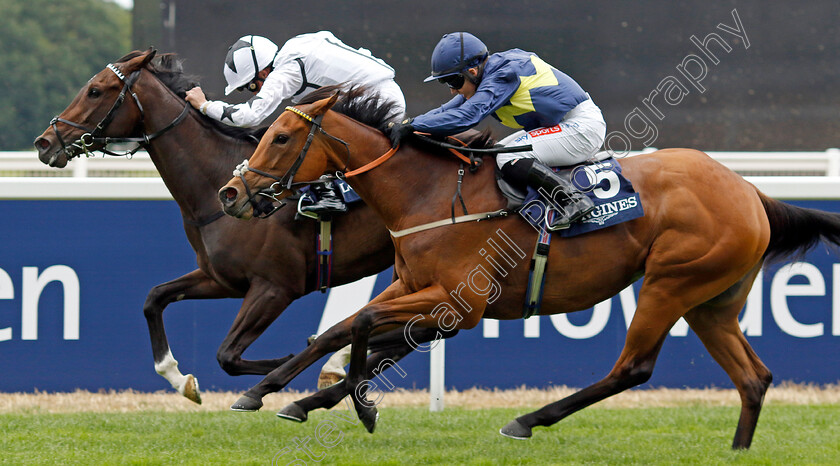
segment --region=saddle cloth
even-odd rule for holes
[[[334,185],[334,186],[340,193],[345,203],[350,204],[361,200],[360,196],[355,191],[350,185],[343,180],[336,179],[331,181]],[[319,200],[317,196],[310,187],[309,185],[300,188],[300,192],[307,198],[303,201],[308,204],[315,203]]]
[[[644,212],[639,195],[635,191],[631,183],[621,173],[621,166],[613,157],[601,161],[576,165],[555,170],[558,174],[571,182],[574,186],[593,200],[596,208],[582,219],[571,225],[568,229],[556,231],[561,237],[571,237],[622,223],[643,216]],[[516,189],[500,178],[497,168],[497,179],[500,189],[508,200],[508,208],[515,211],[539,231],[544,229],[548,211],[553,210],[542,195],[529,187],[527,192]]]

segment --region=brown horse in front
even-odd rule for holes
[[[531,437],[533,426],[549,426],[580,409],[648,380],[666,334],[682,316],[725,370],[741,395],[742,409],[732,448],[749,448],[763,400],[772,377],[740,331],[737,318],[764,258],[803,251],[822,239],[840,242],[840,215],[798,208],[767,198],[752,185],[702,152],[688,149],[671,149],[621,160],[624,175],[632,181],[644,204],[645,216],[629,222],[573,238],[557,238],[550,255],[541,315],[584,310],[622,290],[641,275],[645,277],[623,349],[608,376],[572,395],[518,418],[501,429],[503,435],[518,438]],[[395,238],[397,281],[356,314],[329,330],[313,345],[270,374],[239,400],[246,405],[281,387],[321,354],[353,341],[353,352],[347,384],[356,390],[355,407],[372,431],[371,404],[364,399],[365,349],[370,335],[409,324],[417,327],[471,329],[483,318],[521,319],[528,272],[522,253],[533,248],[536,238],[533,228],[514,215],[504,219],[448,225]],[[330,110],[337,95],[283,113],[269,128],[249,162],[251,167],[278,177],[285,174],[299,156],[305,157],[293,180],[311,181],[327,170],[356,170],[390,149],[388,139],[379,131]],[[373,169],[347,179],[393,232],[448,218],[460,166],[454,158],[410,144]],[[488,212],[503,208],[507,203],[496,188],[493,170],[485,168],[465,178],[462,192],[469,212]],[[247,210],[242,180],[235,178],[219,191],[226,213]],[[274,181],[251,171],[244,176],[252,191],[269,185]],[[315,123],[332,138],[317,134],[306,152],[302,153],[306,137]],[[493,241],[500,245],[504,236],[515,246],[487,247]],[[519,261],[509,266],[511,256]]]

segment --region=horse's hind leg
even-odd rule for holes
[[[739,327],[738,315],[743,306],[758,267],[745,280],[737,284],[723,295],[693,309],[684,316],[686,320],[710,353],[729,375],[740,395],[742,406],[740,417],[732,445],[733,449],[749,449],[756,426],[766,391],[772,380],[772,374],[753,351]]]
[[[198,268],[188,274],[171,281],[156,286],[150,290],[144,305],[144,314],[148,325],[156,371],[170,382],[174,389],[192,401],[201,404],[201,399],[196,378],[191,374],[183,375],[177,368],[178,364],[172,354],[165,331],[162,314],[167,305],[173,302],[188,299],[213,299],[230,297],[230,293]]]
[[[646,382],[652,374],[657,357],[668,331],[683,313],[679,308],[677,300],[651,289],[646,282],[641,292],[637,311],[629,327],[624,347],[614,367],[604,379],[556,402],[549,404],[538,410],[515,419],[499,430],[502,435],[513,438],[522,439],[531,437],[533,426],[549,426],[588,406],[632,387]]]

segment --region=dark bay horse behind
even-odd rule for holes
[[[228,179],[234,167],[253,153],[257,140],[245,132],[215,123],[190,107],[183,99],[184,92],[194,84],[171,55],[164,55],[152,61],[155,52],[132,53],[97,74],[83,87],[70,105],[35,142],[41,161],[55,167],[63,167],[89,143],[88,151],[103,147],[102,138],[150,138],[146,147],[163,180],[180,208],[187,237],[197,257],[198,268],[182,277],[154,287],[146,299],[144,311],[148,324],[156,370],[170,381],[173,387],[193,401],[201,402],[197,384],[193,375],[181,375],[166,338],[162,314],[167,305],[176,301],[193,299],[244,298],[242,305],[216,356],[221,366],[230,375],[269,373],[287,359],[245,360],[241,355],[294,300],[317,289],[316,222],[310,220],[294,221],[294,207],[282,209],[268,219],[245,221],[222,215],[216,191]],[[393,264],[393,245],[381,221],[370,207],[360,204],[333,220],[334,256],[331,285],[342,285],[379,272]]]
[[[743,402],[732,448],[750,447],[765,393],[773,377],[749,345],[738,325],[738,315],[764,259],[801,252],[821,241],[840,244],[840,215],[800,208],[770,199],[735,173],[695,149],[671,149],[620,160],[624,175],[633,182],[644,206],[644,217],[573,238],[556,238],[549,259],[541,315],[583,310],[617,293],[641,276],[645,277],[622,352],[606,377],[570,396],[514,420],[501,429],[503,436],[529,438],[534,426],[548,426],[596,402],[649,380],[668,329],[682,316],[733,381]],[[269,127],[248,165],[271,176],[249,171],[243,178],[251,191],[269,186],[277,176],[306,182],[328,170],[347,171],[347,180],[376,211],[394,236],[398,280],[356,314],[327,331],[315,343],[271,373],[236,402],[247,405],[280,388],[321,355],[353,341],[351,367],[345,382],[353,392],[356,409],[370,430],[376,418],[364,396],[365,352],[369,337],[395,328],[470,329],[484,317],[496,319],[521,319],[528,276],[525,251],[533,250],[537,233],[516,215],[494,220],[446,225],[405,234],[410,229],[448,218],[459,175],[458,161],[412,143],[400,148],[392,157],[375,159],[389,150],[389,140],[377,129],[330,110],[338,98],[325,88],[319,101],[285,112]],[[462,195],[470,213],[494,212],[507,206],[496,187],[493,171],[485,168],[463,180]],[[248,210],[243,180],[234,177],[218,192],[227,213]],[[302,149],[310,131],[316,135],[306,151]]]

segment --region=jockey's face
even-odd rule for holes
[[[246,85],[238,89],[238,90],[242,91],[247,90],[255,94],[259,92],[261,89],[265,80],[271,72],[271,68],[269,67],[260,71],[254,79]]]
[[[469,99],[475,94],[477,86],[474,82],[466,78],[463,85],[458,89],[454,89],[450,88],[450,91],[453,96],[459,94],[463,95],[465,99]],[[473,78],[477,77],[478,73],[478,68],[469,68],[466,72],[470,74]]]

